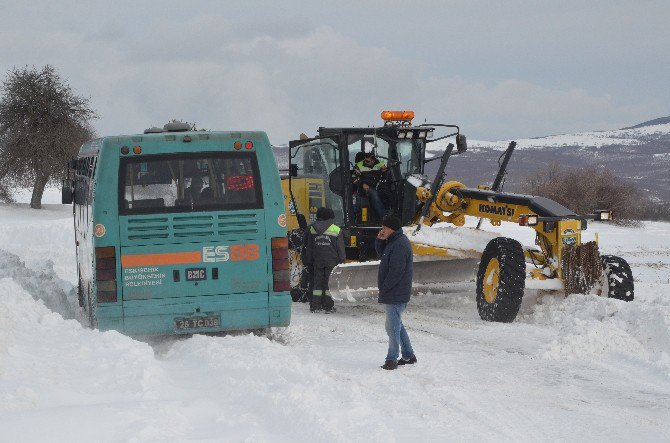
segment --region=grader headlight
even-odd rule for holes
[[[519,216],[519,225],[522,226],[536,226],[538,223],[538,216],[536,215],[532,215],[524,214]]]
[[[595,220],[598,221],[612,221],[613,219],[613,212],[611,211],[597,211]]]

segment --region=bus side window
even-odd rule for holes
[[[90,187],[90,192],[88,197],[90,202],[92,203],[93,197],[94,180],[92,179],[94,178],[97,165],[97,156],[91,158],[91,162],[89,170],[89,182],[91,186]]]
[[[87,205],[91,203],[91,188],[90,184],[93,172],[93,162],[91,157],[85,157],[77,160],[75,176],[75,203],[79,205]]]

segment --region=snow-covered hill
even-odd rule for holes
[[[244,334],[166,338],[146,343],[112,332],[99,332],[83,326],[73,292],[76,276],[70,207],[50,205],[40,212],[15,205],[0,205],[0,441],[11,441],[399,441],[536,441],[540,440],[669,441],[670,435],[670,223],[648,223],[636,230],[591,223],[588,236],[597,228],[603,250],[628,258],[636,278],[636,300],[630,303],[582,295],[560,296],[529,293],[514,324],[494,324],[481,321],[476,312],[472,281],[424,291],[413,297],[405,320],[420,362],[391,372],[379,369],[387,350],[382,309],[373,298],[338,303],[338,312],[331,315],[310,314],[305,304],[294,304],[292,326],[263,336]],[[510,225],[499,228],[487,227],[532,243],[531,230]]]
[[[558,135],[526,139],[516,139],[517,147],[508,168],[507,185],[506,190],[519,191],[521,182],[529,175],[539,170],[546,170],[550,164],[555,163],[565,168],[580,168],[589,166],[604,167],[610,170],[616,175],[632,182],[654,199],[666,203],[670,202],[670,123],[662,123],[617,130]],[[498,167],[498,160],[503,150],[509,145],[509,140],[493,141],[468,140],[468,152],[451,160],[447,171],[448,177],[462,182],[469,186],[493,183]],[[449,140],[441,140],[429,145],[429,155],[439,155],[445,148]],[[434,173],[438,165],[429,162],[429,173]]]
[[[515,139],[518,149],[558,148],[563,147],[586,149],[617,145],[626,146],[636,146],[657,140],[663,140],[670,136],[670,123],[654,125],[648,125],[623,129],[606,131],[598,131],[569,134],[553,135],[542,137],[523,139]],[[468,148],[472,151],[484,148],[503,150],[508,146],[510,140],[492,141],[468,140]],[[429,145],[431,152],[439,152],[443,151],[449,139]],[[670,145],[667,150],[670,152]]]

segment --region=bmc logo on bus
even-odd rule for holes
[[[259,258],[259,244],[249,244],[245,245],[239,244],[241,245],[219,246],[209,246],[203,247],[202,254],[202,262],[208,262],[241,261],[253,261]]]

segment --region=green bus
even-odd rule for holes
[[[267,135],[263,132],[226,132],[192,131],[187,124],[170,123],[162,129],[152,128],[139,135],[105,137],[85,143],[70,164],[68,179],[63,181],[62,202],[73,206],[78,278],[79,303],[87,313],[91,326],[103,330],[115,330],[133,336],[178,334],[256,329],[289,325],[291,307],[286,219],[277,165]]]

